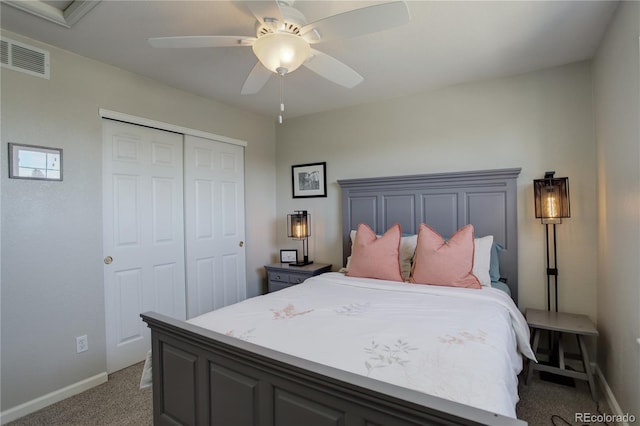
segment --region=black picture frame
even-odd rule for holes
[[[298,259],[297,258],[297,253],[298,253],[296,249],[281,249],[280,252],[280,263],[297,263]]]
[[[326,161],[325,162],[312,163],[296,165],[292,165],[292,194],[293,198],[302,198],[327,197]]]

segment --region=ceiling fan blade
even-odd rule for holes
[[[261,24],[263,24],[270,19],[275,20],[281,23],[285,21],[284,20],[280,8],[276,0],[261,1],[259,0],[257,1],[248,1],[242,2],[247,6],[251,12]]]
[[[267,82],[274,73],[266,68],[258,61],[251,71],[244,84],[241,91],[242,95],[253,94],[258,93]]]
[[[251,46],[256,39],[255,37],[240,36],[177,36],[173,37],[157,37],[149,38],[148,40],[151,46],[158,48],[193,48],[218,47]]]
[[[408,8],[404,1],[395,1],[357,9],[328,17],[305,25],[300,31],[301,36],[309,43],[315,43],[338,39],[349,38],[384,30],[408,23],[410,19]]]
[[[339,85],[349,88],[353,88],[354,87],[363,81],[363,77],[345,64],[331,56],[316,50],[312,49],[312,56],[303,65],[319,75]]]

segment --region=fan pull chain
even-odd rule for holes
[[[280,80],[280,110],[278,118],[279,124],[282,124],[283,120],[284,106],[284,99],[283,101],[284,94],[284,76],[288,73],[288,69],[283,67],[279,67],[275,70],[279,76]]]
[[[280,110],[278,118],[279,124],[283,123],[284,103],[283,99],[284,83],[284,74],[280,74]]]

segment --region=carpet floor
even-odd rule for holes
[[[150,388],[138,389],[143,365],[140,363],[110,375],[108,382],[57,403],[10,423],[6,426],[62,425],[69,426],[104,425],[123,426],[127,425],[144,426],[152,424],[152,393]],[[588,413],[594,416],[598,414],[598,409],[603,413],[612,413],[601,396],[598,404],[592,400],[586,382],[577,380],[575,388],[534,379],[530,385],[525,386],[521,376],[519,389],[520,401],[517,406],[517,416],[531,425],[582,425],[586,423],[577,421],[574,413]],[[596,425],[601,423],[590,423]]]
[[[143,363],[139,363],[109,375],[107,382],[72,397],[68,398],[8,424],[5,426],[40,425],[73,426],[97,425],[130,426],[152,425],[152,388],[140,389],[139,385],[143,367]]]

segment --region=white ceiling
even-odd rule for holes
[[[512,75],[587,59],[594,55],[618,2],[604,1],[407,1],[412,22],[404,26],[351,39],[315,44],[315,48],[331,55],[353,68],[364,77],[364,82],[352,89],[347,89],[330,82],[303,67],[285,77],[284,91],[286,108],[285,118],[307,114],[395,97],[462,82]],[[256,61],[251,48],[154,49],[147,42],[147,37],[187,35],[255,35],[255,19],[242,2],[214,1],[115,1],[104,0],[68,29],[2,3],[0,9],[2,28],[151,78],[182,89],[269,117],[277,117],[279,104],[279,81],[275,76],[255,95],[240,95],[243,83]],[[378,3],[370,1],[322,1],[299,0],[294,3],[310,22],[327,16]],[[65,7],[70,2],[57,2]]]

